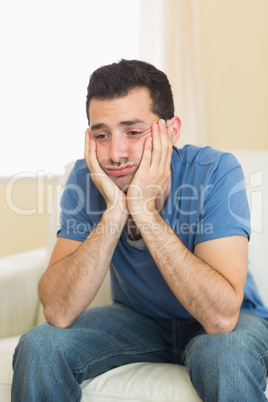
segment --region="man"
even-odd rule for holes
[[[204,401],[265,401],[268,347],[268,311],[261,301],[251,275],[247,274],[249,227],[241,222],[248,222],[249,214],[245,191],[231,192],[235,185],[244,180],[241,169],[234,156],[207,148],[189,146],[179,149],[175,147],[180,135],[180,120],[174,113],[172,94],[166,75],[151,65],[143,62],[122,60],[117,63],[97,69],[91,77],[88,88],[86,108],[89,124],[85,137],[85,159],[77,162],[69,177],[62,199],[61,229],[47,269],[40,281],[39,294],[47,322],[34,328],[22,337],[14,355],[13,401],[66,401],[81,400],[81,382],[117,366],[140,361],[185,363],[197,393]],[[111,277],[113,305],[94,309],[86,309],[97,293],[109,268]]]

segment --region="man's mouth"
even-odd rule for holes
[[[114,167],[108,168],[106,169],[108,173],[112,176],[122,176],[126,175],[132,170],[133,166],[134,165],[125,165],[127,166]]]

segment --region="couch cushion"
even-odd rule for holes
[[[28,331],[34,325],[36,312],[39,304],[37,289],[37,285],[44,269],[43,264],[46,252],[45,248],[39,249],[33,250],[2,258],[1,257],[0,264],[0,338],[5,338],[19,334]]]
[[[11,402],[11,386],[13,373],[12,368],[12,361],[14,350],[19,340],[19,336],[15,336],[17,337],[5,338],[0,340],[0,402]]]
[[[116,368],[93,379],[84,382],[82,386],[83,393],[82,402],[125,402],[129,401],[134,402],[181,402],[185,401],[190,402],[201,401],[191,384],[187,370],[184,366],[165,363],[135,363]],[[268,398],[268,389],[266,389],[266,395]]]
[[[155,401],[159,402],[195,401],[201,401],[192,386],[186,368],[180,365],[164,363],[135,363],[116,368],[91,380],[85,381],[82,386],[83,393],[82,402],[92,401],[93,402],[107,401],[116,402],[129,401],[136,402]]]

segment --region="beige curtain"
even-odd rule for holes
[[[201,1],[197,0],[141,0],[140,57],[144,60],[150,62],[164,71],[169,77],[173,90],[176,114],[181,118],[182,124],[181,137],[177,146],[182,146],[187,143],[198,145],[206,145],[206,113],[204,99],[204,69],[202,56],[202,52]]]

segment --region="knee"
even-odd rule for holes
[[[263,400],[263,392],[266,386],[266,368],[262,361],[259,345],[258,338],[254,335],[240,331],[235,331],[230,333],[207,335],[200,335],[193,339],[186,348],[186,357],[185,364],[188,369],[190,377],[194,387],[202,400],[219,400],[219,395],[224,395],[223,400]],[[240,393],[243,389],[243,395]],[[251,395],[255,395],[251,399]]]
[[[13,361],[13,366],[14,366],[16,359],[21,358],[31,360],[33,356],[35,359],[43,355],[46,359],[51,353],[53,348],[60,349],[61,341],[61,335],[59,330],[58,332],[56,328],[46,323],[44,323],[33,328],[26,333],[22,335],[17,346],[15,350]]]
[[[212,377],[223,369],[228,371],[228,366],[230,370],[237,369],[245,364],[246,360],[252,358],[252,353],[248,353],[251,350],[250,343],[251,342],[245,334],[237,332],[232,332],[230,333],[215,334],[209,335],[207,334],[198,336],[190,342],[187,348],[187,361],[186,365],[192,370],[193,368],[197,368],[199,372],[207,373],[210,369]]]

